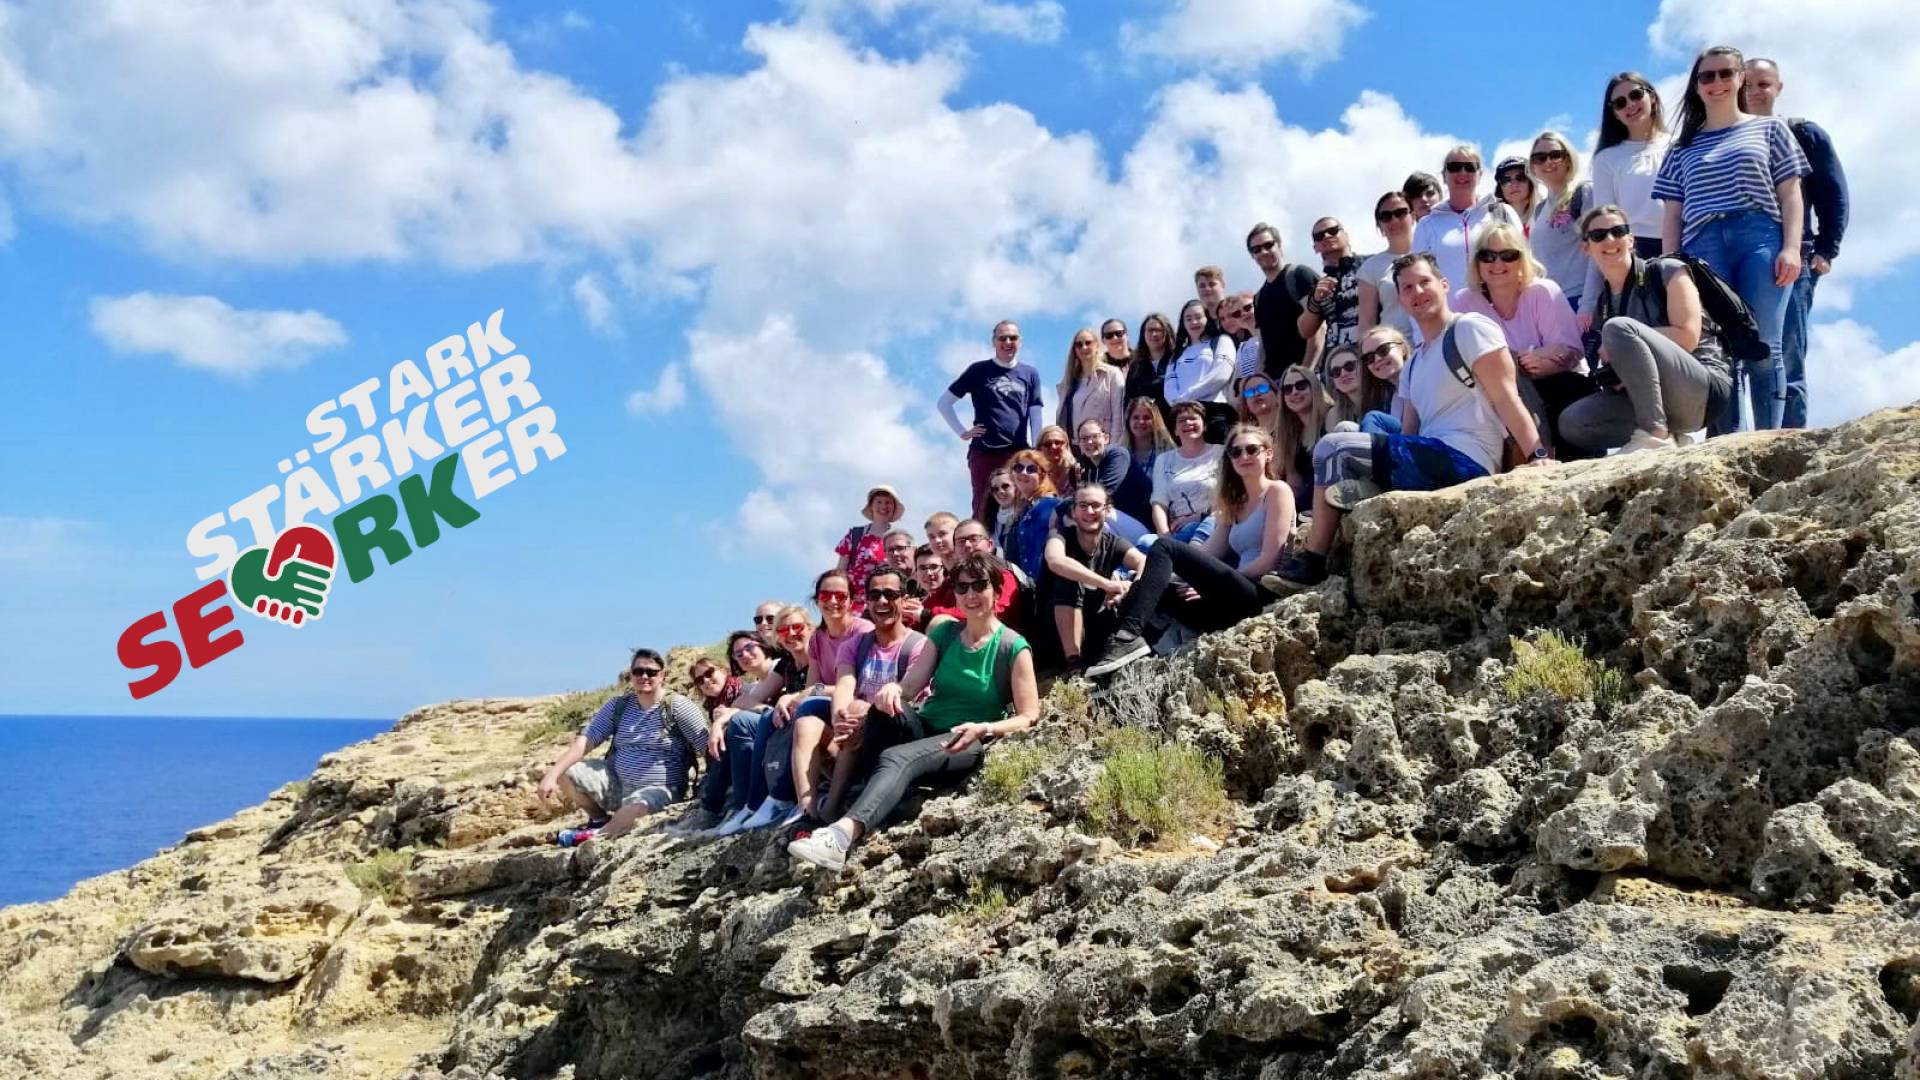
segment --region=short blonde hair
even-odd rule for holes
[[[1504,222],[1486,227],[1476,240],[1472,257],[1468,264],[1468,287],[1485,295],[1487,290],[1480,272],[1479,253],[1497,243],[1503,249],[1516,250],[1522,254],[1519,265],[1522,288],[1526,288],[1545,275],[1545,269],[1532,253],[1526,236],[1521,228]]]

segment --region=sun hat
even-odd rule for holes
[[[882,484],[874,486],[868,491],[862,513],[871,522],[873,518],[871,509],[874,499],[881,495],[889,496],[894,500],[899,511],[904,514],[906,508],[904,502],[894,488],[889,485]]]

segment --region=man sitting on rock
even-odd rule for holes
[[[658,812],[683,795],[689,765],[696,748],[706,745],[707,732],[700,708],[686,697],[664,692],[665,659],[653,649],[636,649],[629,665],[630,689],[606,701],[541,780],[536,792],[545,801],[560,793],[589,816],[585,827],[562,830],[556,840],[563,848],[620,835],[646,815]],[[611,738],[606,756],[587,761],[588,753]]]

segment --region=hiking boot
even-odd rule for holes
[[[1383,493],[1384,488],[1371,480],[1354,478],[1341,481],[1329,487],[1326,494],[1328,504],[1334,508],[1343,511],[1350,511],[1356,508],[1360,502]]]
[[[1137,634],[1123,632],[1114,633],[1098,658],[1086,667],[1086,675],[1090,678],[1099,678],[1114,672],[1138,659],[1147,655],[1151,650],[1150,644]]]
[[[1292,595],[1321,584],[1327,578],[1326,557],[1309,551],[1305,551],[1289,557],[1273,572],[1263,576],[1260,581],[1262,587],[1280,596]]]
[[[851,843],[837,828],[825,827],[814,831],[803,839],[797,839],[787,845],[788,853],[792,856],[833,872],[843,871]]]

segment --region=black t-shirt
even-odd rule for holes
[[[774,672],[782,676],[783,681],[781,691],[782,695],[798,692],[810,683],[809,675],[791,655],[783,649],[775,657],[773,667]],[[832,682],[831,675],[824,681]]]
[[[1256,295],[1256,324],[1261,335],[1265,373],[1277,381],[1287,368],[1303,361],[1306,342],[1298,332],[1298,318],[1303,309],[1301,302],[1310,298],[1319,277],[1311,268],[1295,264],[1284,267],[1278,278],[1263,284]]]
[[[1335,277],[1337,285],[1332,297],[1321,311],[1325,327],[1325,343],[1327,348],[1355,341],[1358,337],[1358,288],[1360,267],[1364,260],[1360,255],[1349,255],[1333,265],[1323,267],[1324,276]]]
[[[1109,577],[1122,566],[1125,553],[1129,550],[1129,545],[1109,529],[1103,529],[1091,553],[1081,546],[1079,529],[1068,526],[1060,532],[1067,557],[1084,565],[1103,578]]]
[[[1028,449],[1028,410],[1042,405],[1041,387],[1037,370],[1028,364],[1017,362],[1010,368],[990,359],[975,362],[950,384],[948,391],[958,397],[971,399],[974,423],[985,429],[976,441],[983,450]]]

